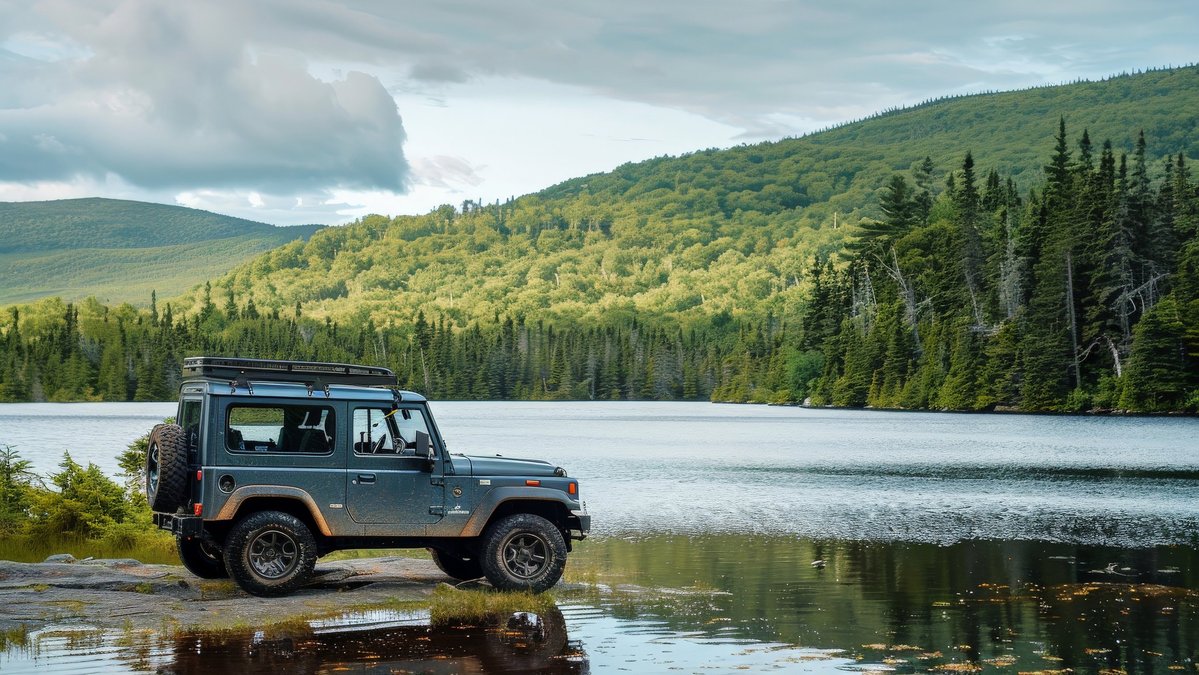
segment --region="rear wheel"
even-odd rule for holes
[[[218,579],[227,578],[229,575],[224,562],[221,550],[214,545],[197,538],[189,538],[177,537],[177,548],[180,559],[187,570],[196,576],[205,579]]]
[[[489,582],[498,589],[525,591],[540,593],[555,585],[560,579],[566,563],[567,550],[561,531],[549,521],[539,516],[525,513],[507,516],[492,524],[484,534],[481,561],[483,571]]]
[[[264,597],[284,595],[292,592],[305,584],[311,576],[317,556],[315,539],[306,525],[296,517],[286,513],[274,511],[264,511],[248,515],[232,527],[225,541],[224,556],[228,574],[242,589],[251,594]]]
[[[468,558],[441,550],[430,548],[430,552],[434,562],[441,571],[452,578],[465,581],[479,578],[484,576],[482,566],[477,557]]]
[[[172,424],[158,424],[151,430],[149,437],[145,469],[147,501],[153,511],[173,513],[184,504],[187,481],[187,450],[184,431],[180,426]]]

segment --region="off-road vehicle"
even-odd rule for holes
[[[287,594],[309,580],[317,558],[335,550],[365,548],[428,548],[440,570],[462,580],[484,577],[497,589],[543,591],[560,580],[572,542],[587,536],[591,523],[580,499],[578,481],[547,462],[509,458],[449,455],[424,396],[399,389],[394,374],[386,368],[344,364],[194,356],[185,360],[176,424],[157,425],[150,433],[146,467],[146,491],[156,525],[175,534],[182,564],[202,579],[230,577],[249,593],[262,596]]]

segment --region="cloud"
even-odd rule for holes
[[[412,161],[414,174],[421,185],[458,191],[466,187],[476,187],[483,182],[483,178],[479,175],[478,170],[471,162],[461,157],[447,156],[414,157]]]
[[[657,138],[636,119],[614,119],[642,106],[712,121],[694,136],[693,148],[792,135],[934,96],[1053,83],[1194,59],[1199,17],[1192,0],[1077,0],[976,3],[791,0],[577,0],[555,3],[542,0],[204,0],[5,0],[0,3],[0,186],[107,185],[116,182],[155,196],[200,195],[198,203],[263,214],[287,214],[287,223],[336,216],[346,209],[388,205],[406,190],[487,191],[497,177],[532,173],[526,148],[542,141],[526,131],[532,108],[553,109],[555,93],[585,96],[612,125],[581,114],[555,125],[555,157],[544,161],[530,190],[569,177],[589,156],[570,139],[590,135],[618,138]],[[445,107],[406,127],[394,98],[410,107],[435,103]],[[453,139],[478,136],[474,148],[462,149]],[[262,205],[247,206],[250,193],[258,194]]]
[[[684,110],[750,130],[779,131],[778,119],[811,120],[818,126],[845,119],[831,116],[851,108],[853,117],[947,93],[1050,83],[1193,59],[1193,36],[1199,32],[1199,16],[1190,0],[1148,0],[1135,6],[1115,0],[1071,1],[1016,0],[986,5],[922,1],[884,4],[865,0],[848,0],[834,4],[818,0],[666,0],[649,3],[630,0],[580,0],[566,4],[533,0],[435,2],[368,0],[347,4],[317,0],[279,0],[258,8],[277,34],[313,50],[339,51],[345,59],[368,62],[394,79],[430,83],[465,83],[491,78],[528,78],[584,88],[609,97]]]
[[[308,71],[306,58],[293,48],[253,29],[253,19],[233,3],[163,3],[152,0],[130,0],[116,3],[60,2],[36,5],[6,17],[18,30],[7,36],[0,64],[1,91],[14,82],[16,91],[0,95],[0,131],[6,138],[0,154],[0,181],[58,181],[115,174],[131,184],[147,188],[250,187],[271,192],[340,187],[403,191],[410,177],[403,151],[405,131],[394,100],[376,76],[352,70],[337,79],[322,81]]]

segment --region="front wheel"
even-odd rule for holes
[[[484,575],[496,589],[540,593],[555,585],[561,578],[566,562],[567,550],[561,531],[549,521],[539,516],[525,513],[507,516],[490,526],[484,536],[481,561]]]
[[[176,537],[178,555],[185,568],[194,575],[203,579],[220,579],[229,577],[221,550],[214,545],[197,538],[190,538]]]
[[[315,539],[307,526],[296,517],[282,512],[264,511],[248,515],[233,526],[225,540],[224,554],[226,567],[230,577],[244,590],[250,594],[265,597],[285,595],[304,585],[311,576],[317,556]]]
[[[473,580],[484,576],[482,565],[477,557],[468,558],[441,550],[431,548],[429,550],[437,567],[448,576],[461,581]]]

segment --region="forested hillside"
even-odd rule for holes
[[[93,295],[107,302],[148,303],[151,290],[167,296],[177,295],[261,253],[288,242],[308,238],[319,227],[284,228],[183,207],[111,199],[90,198],[51,201],[0,203],[0,305],[52,296],[74,300]]]
[[[894,175],[881,200],[882,221],[867,221],[852,248],[858,253],[829,288],[821,288],[808,321],[823,347],[824,371],[812,394],[814,402],[837,405],[966,410],[1011,407],[1028,410],[1130,409],[1148,411],[1199,408],[1199,192],[1184,154],[1163,160],[1159,180],[1153,182],[1143,134],[1131,156],[1116,155],[1109,140],[1097,146],[1085,130],[1071,143],[1062,119],[1042,185],[1025,196],[993,170],[981,176],[969,152],[932,206],[902,174]]]
[[[439,398],[702,398],[918,408],[1062,410],[1091,409],[1172,410],[1196,407],[1197,302],[1195,216],[1199,200],[1188,162],[1199,147],[1199,130],[1190,111],[1199,101],[1199,70],[1192,67],[1028,91],[951,99],[895,112],[800,139],[659,159],[579,179],[504,204],[447,206],[421,217],[369,218],[266,253],[162,311],[46,302],[11,314],[5,327],[0,396],[23,398],[168,398],[183,354],[212,353],[365,361],[393,366],[406,385]]]

